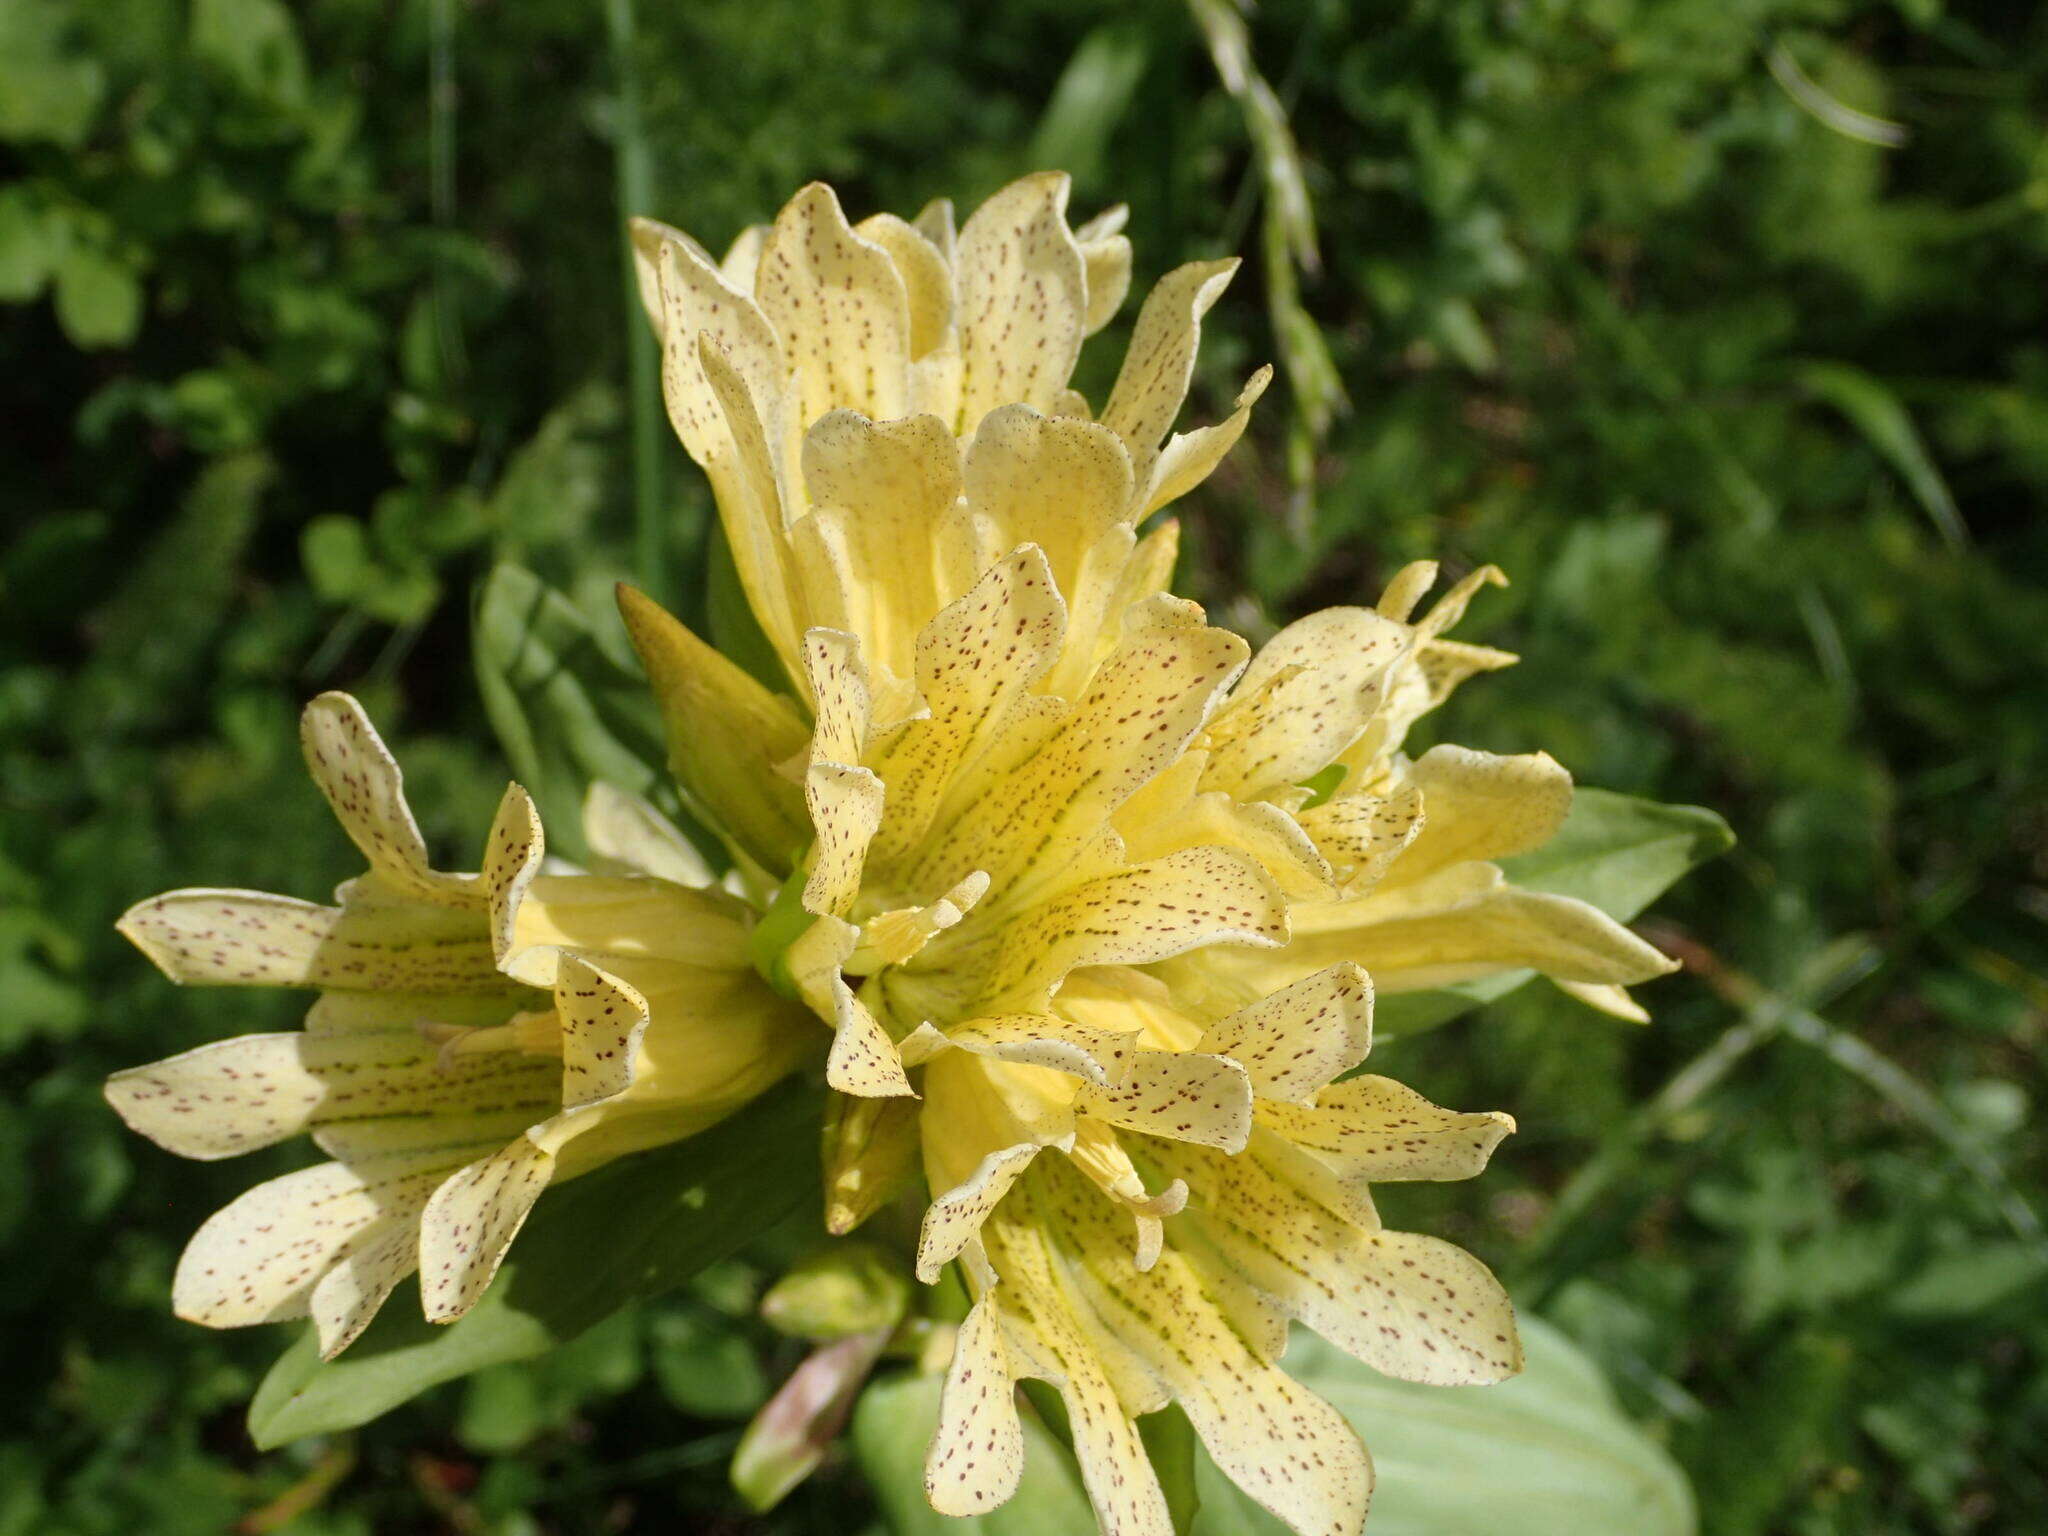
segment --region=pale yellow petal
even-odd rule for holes
[[[1063,173],[1035,173],[1009,185],[980,206],[961,229],[955,261],[962,360],[960,430],[969,431],[995,406],[1019,402],[1050,412],[1078,357],[1088,306],[1085,262],[1064,217],[1070,183]]]
[[[955,210],[950,199],[941,197],[930,201],[911,221],[914,228],[931,242],[950,269],[956,262]]]
[[[910,1098],[865,1098],[835,1093],[827,1097],[824,1144],[825,1227],[835,1237],[850,1233],[910,1183],[917,1171],[919,1156],[918,1126],[919,1104]]]
[[[1015,1371],[1052,1381],[1068,1409],[1074,1448],[1100,1529],[1110,1536],[1171,1536],[1173,1521],[1132,1415],[1164,1406],[1165,1395],[1144,1363],[1098,1322],[1051,1249],[1050,1234],[1067,1226],[1063,1215],[1076,1200],[1054,1201],[1060,1182],[1072,1186],[1090,1207],[1098,1197],[1076,1179],[1039,1178],[1035,1169],[1009,1207],[997,1212],[984,1233],[988,1254],[1002,1281],[993,1294],[1008,1335]],[[1046,1159],[1039,1167],[1059,1175],[1058,1159]]]
[[[1333,871],[1298,820],[1277,805],[1262,801],[1241,802],[1219,791],[1201,791],[1199,787],[1207,765],[1206,753],[1193,749],[1131,797],[1118,811],[1114,823],[1131,860],[1145,861],[1196,845],[1216,844],[1251,854],[1281,889],[1293,896],[1327,896],[1332,890]]]
[[[213,1327],[233,1327],[305,1316],[314,1286],[336,1258],[387,1217],[402,1218],[417,1211],[448,1165],[422,1167],[412,1160],[391,1160],[359,1170],[336,1163],[320,1164],[255,1186],[203,1223],[182,1254],[173,1281],[173,1307],[179,1317]]]
[[[882,820],[885,796],[884,782],[867,768],[823,762],[813,764],[806,774],[805,795],[816,836],[802,902],[808,911],[846,916],[861,888],[861,874],[870,841]]]
[[[1546,753],[1500,756],[1447,744],[1432,748],[1409,767],[1408,781],[1421,793],[1424,823],[1412,845],[1394,863],[1386,878],[1404,883],[1465,860],[1502,858],[1541,847],[1561,828],[1572,802],[1572,782],[1569,773]]]
[[[452,1118],[522,1111],[536,1103],[536,1079],[529,1062],[510,1054],[468,1056],[445,1061],[419,1030],[342,1034],[284,1033],[246,1036],[206,1045],[159,1062],[113,1074],[106,1084],[107,1099],[130,1127],[177,1155],[210,1161],[274,1144],[310,1127],[436,1113]]]
[[[1132,252],[1131,242],[1121,232],[1128,218],[1128,207],[1118,203],[1074,230],[1074,238],[1083,256],[1087,298],[1083,335],[1093,335],[1113,318],[1127,296],[1131,280]]]
[[[746,940],[752,918],[748,906],[722,890],[688,888],[655,878],[541,874],[532,880],[518,909],[514,948],[541,956],[552,950],[568,949],[603,954],[608,965],[635,957],[716,969],[747,970]],[[535,986],[554,986],[556,961],[552,956],[529,967]]]
[[[657,341],[664,337],[666,322],[660,275],[660,260],[663,246],[671,241],[693,247],[697,243],[684,232],[653,218],[636,216],[629,219],[630,242],[638,298]]]
[[[754,224],[743,227],[719,263],[720,276],[737,291],[750,295],[755,292],[761,256],[770,232],[770,225]]]
[[[717,878],[710,865],[679,828],[646,799],[601,780],[589,784],[582,811],[582,829],[591,853],[590,868],[599,875],[649,875],[693,888],[712,885]]]
[[[396,1285],[416,1270],[418,1263],[418,1232],[416,1211],[401,1217],[388,1217],[359,1235],[346,1253],[338,1259],[314,1287],[308,1302],[321,1358],[331,1360],[362,1334]]]
[[[1043,888],[1071,878],[1078,853],[1101,837],[1109,819],[1128,796],[1177,758],[1206,719],[1215,699],[1242,666],[1246,649],[1239,637],[1215,628],[1152,635],[1124,646],[1098,670],[1088,691],[1034,756],[1029,770],[1008,775],[951,819],[952,835],[919,868],[920,879],[943,888],[975,868],[988,871],[993,885],[983,909],[999,903],[1012,910],[1036,899]]]
[[[1323,1086],[1360,1063],[1370,1050],[1373,992],[1370,980],[1358,966],[1339,963],[1223,1019],[1204,1034],[1199,1050],[1231,1057],[1243,1066],[1257,1094],[1266,1099],[1307,1104]]]
[[[499,986],[482,914],[422,906],[356,906],[341,910],[258,892],[192,889],[155,897],[130,909],[116,926],[174,982],[213,985],[299,986],[367,989],[388,987],[414,991],[465,991]]]
[[[960,1327],[940,1397],[938,1421],[925,1464],[925,1490],[931,1506],[940,1513],[967,1518],[1002,1505],[1015,1491],[1023,1468],[1024,1442],[1015,1400],[1015,1382],[1000,1320],[991,1299],[985,1298],[974,1306]]]
[[[989,1151],[963,1182],[935,1196],[923,1219],[916,1259],[916,1276],[926,1284],[936,1283],[944,1266],[956,1258],[1041,1149],[1037,1142],[1026,1142]]]
[[[634,1082],[642,1037],[649,1023],[646,999],[622,980],[579,958],[565,957],[557,976],[554,996],[560,1023],[563,1060],[561,1106],[565,1111],[614,1099],[626,1093]]]
[[[1359,1186],[1381,1181],[1444,1181],[1471,1178],[1483,1170],[1499,1142],[1516,1128],[1513,1119],[1499,1112],[1463,1113],[1442,1109],[1398,1082],[1368,1074],[1326,1087],[1311,1105],[1262,1102],[1257,1109],[1258,1123],[1322,1158]]]
[[[1028,540],[1041,546],[1068,611],[1066,649],[1045,690],[1069,697],[1084,683],[1103,649],[1098,637],[1112,635],[1121,579],[1136,540],[1126,520],[1133,470],[1123,442],[1107,428],[1079,418],[1044,416],[1024,404],[999,407],[984,417],[967,453],[965,490],[985,565]]]
[[[1642,1024],[1650,1022],[1650,1014],[1621,987],[1612,985],[1558,981],[1559,989],[1582,1003],[1627,1022]]]
[[[1347,890],[1367,890],[1378,884],[1398,860],[1403,860],[1422,831],[1431,809],[1419,787],[1404,781],[1383,795],[1363,794],[1333,799],[1298,813],[1298,823]]]
[[[924,1069],[921,1085],[924,1096],[921,1136],[927,1188],[940,1191],[970,1182],[976,1168],[988,1155],[1024,1144],[1071,1149],[1077,1128],[1072,1107],[1077,1080],[1065,1072],[1017,1062],[969,1050],[939,1050]]]
[[[1375,1368],[1402,1379],[1445,1385],[1490,1383],[1514,1374],[1522,1364],[1511,1304],[1492,1274],[1476,1259],[1441,1240],[1411,1234],[1362,1230],[1275,1174],[1260,1151],[1261,1130],[1244,1156],[1185,1171],[1195,1199],[1188,1214],[1216,1255],[1323,1337]]]
[[[532,993],[499,977],[497,985],[466,994],[387,992],[325,992],[316,998],[305,1017],[304,1030],[310,1036],[401,1032],[415,1037],[422,1025],[486,1026],[503,1022],[511,1012],[528,1005]]]
[[[480,906],[475,875],[438,873],[431,868],[424,840],[405,800],[402,771],[356,700],[343,692],[326,692],[315,698],[300,715],[301,744],[311,774],[349,837],[387,887],[417,900],[459,908]]]
[[[1417,624],[1417,628],[1425,639],[1437,636],[1449,630],[1461,619],[1472,598],[1486,585],[1505,586],[1509,584],[1505,574],[1496,566],[1486,565],[1471,572],[1454,584]]]
[[[306,1129],[327,1085],[302,1060],[306,1036],[295,1032],[245,1036],[205,1045],[154,1063],[113,1073],[104,1084],[105,1097],[128,1127],[176,1155],[205,1160],[224,1158],[277,1143]]]
[[[830,187],[812,182],[781,210],[762,249],[754,295],[779,337],[784,358],[794,375],[801,421],[809,424],[833,409],[848,408],[878,419],[904,414],[910,347],[910,327],[904,281],[886,251],[854,233]]]
[[[777,771],[803,748],[808,736],[794,710],[698,638],[651,599],[622,584],[617,597],[627,630],[646,668],[664,718],[671,765],[687,798],[730,834],[739,848],[768,871],[787,870],[810,838],[801,790]]]
[[[704,375],[702,359],[706,351],[715,352],[734,368],[758,412],[780,397],[785,378],[785,360],[774,329],[753,298],[729,284],[695,242],[670,238],[661,241],[654,261],[663,301],[663,391],[671,423],[692,458],[708,470],[733,465],[738,453],[726,410]]]
[[[1412,561],[1400,569],[1384,590],[1375,610],[1384,616],[1399,622],[1408,622],[1421,599],[1436,582],[1440,568],[1438,562],[1431,560]]]
[[[522,1137],[501,1150],[458,1169],[435,1190],[421,1217],[419,1258],[423,1309],[429,1322],[451,1322],[468,1310],[490,1285],[510,1245],[553,1173],[554,1156]]]
[[[1122,1081],[1133,1058],[1138,1030],[1118,1031],[1078,1023],[1049,1014],[1018,1014],[978,1018],[945,1030],[946,1045],[1006,1061],[1060,1071],[1104,1087]]]
[[[876,856],[889,864],[903,858],[923,840],[956,785],[962,769],[987,751],[1014,738],[1017,711],[1025,705],[1029,690],[1059,651],[1066,612],[1040,549],[1029,545],[997,561],[964,596],[941,612],[917,639],[915,679],[927,715],[906,722],[877,749],[872,762],[887,786],[888,813],[876,846]],[[953,887],[975,873],[970,865],[922,889]]]
[[[1209,1293],[1202,1271],[1177,1251],[1167,1251],[1148,1272],[1127,1259],[1101,1212],[1077,1210],[1082,1229],[1063,1236],[1078,1254],[1078,1288],[1105,1327],[1127,1343],[1174,1396],[1219,1467],[1249,1495],[1297,1531],[1318,1536],[1358,1536],[1372,1487],[1371,1465],[1356,1433],[1332,1407],[1249,1347],[1228,1314]]]
[[[968,535],[956,507],[962,477],[957,446],[940,419],[926,414],[878,424],[850,411],[838,411],[815,423],[803,441],[803,468],[814,510],[792,529],[793,549],[813,622],[858,634],[868,663],[895,677],[907,676],[918,631],[981,569],[966,570]]]
[[[850,633],[815,627],[805,635],[803,656],[814,702],[814,720],[809,752],[809,762],[849,765],[861,763],[871,722],[871,703],[859,640]]]
[[[797,675],[796,643],[809,618],[809,596],[801,588],[786,538],[801,490],[788,433],[797,431],[774,413],[781,409],[781,396],[769,397],[770,404],[758,404],[752,386],[708,331],[687,344],[694,347],[695,367],[711,403],[724,423],[725,436],[716,441],[717,455],[705,463],[734,565],[749,605],[785,668]],[[681,340],[671,343],[671,350],[687,345]]]
[[[1211,763],[1203,785],[1249,799],[1296,786],[1329,764],[1361,733],[1377,708],[1387,671],[1407,651],[1409,640],[1404,628],[1365,608],[1333,608],[1314,613],[1286,627],[1255,656],[1207,738]]]
[[[1415,990],[1525,966],[1560,980],[1600,984],[1632,984],[1671,972],[1677,964],[1596,908],[1577,899],[1505,886],[1432,912],[1418,912],[1372,923],[1364,911],[1358,927],[1297,938],[1303,954],[1353,959],[1373,973],[1385,990]]]
[[[1191,1052],[1140,1051],[1122,1080],[1110,1088],[1083,1085],[1074,1098],[1075,1110],[1120,1127],[1171,1140],[1195,1143],[1234,1153],[1244,1148],[1252,1126],[1252,1087],[1243,1068],[1227,1058]]]
[[[1180,410],[1188,388],[1199,341],[1201,319],[1225,289],[1240,263],[1235,258],[1189,263],[1170,272],[1146,295],[1117,382],[1100,419],[1128,443],[1135,459],[1148,470],[1157,448]]]
[[[1247,381],[1234,402],[1231,414],[1219,423],[1171,436],[1152,465],[1135,510],[1140,519],[1185,495],[1204,482],[1242,436],[1253,408],[1271,382],[1272,367],[1262,366]]]
[[[1045,415],[1028,405],[1014,404],[997,407],[982,418],[967,452],[963,485],[971,509],[990,529],[992,559],[1027,541],[1040,544],[1070,605],[1075,600],[1089,550],[1124,517],[1131,492],[1132,468],[1124,443],[1104,426],[1078,418]]]
[[[833,915],[820,916],[787,951],[788,971],[804,999],[835,1031],[827,1063],[827,1083],[836,1091],[868,1097],[913,1096],[895,1042],[845,980],[842,967],[857,945],[857,930]]]
[[[853,227],[856,235],[886,251],[903,283],[907,302],[909,355],[913,361],[925,356],[943,343],[952,325],[953,295],[952,276],[943,255],[925,234],[897,216],[885,213],[869,217]]]
[[[1277,945],[1286,939],[1287,903],[1254,858],[1227,848],[1201,845],[1085,881],[1028,910],[1000,931],[999,946],[982,983],[986,997],[1007,1011],[1041,1012],[1069,971],[1088,965],[1143,965],[1211,944]]]
[[[537,808],[524,788],[513,782],[504,792],[487,841],[480,882],[488,898],[493,953],[499,966],[510,975],[521,976],[514,957],[520,906],[545,857],[544,833]]]

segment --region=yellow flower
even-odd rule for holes
[[[1068,606],[1067,651],[1047,681],[1051,691],[1074,692],[1115,638],[1116,613],[1165,585],[1176,539],[1170,524],[1140,540],[1136,523],[1200,483],[1236,440],[1271,370],[1258,371],[1225,422],[1168,438],[1190,379],[1201,319],[1231,278],[1236,260],[1191,263],[1166,275],[1143,304],[1122,370],[1098,421],[1068,383],[1084,338],[1109,321],[1128,290],[1131,256],[1119,207],[1074,230],[1066,222],[1067,177],[1041,172],[998,191],[955,232],[951,204],[937,201],[909,222],[884,213],[850,226],[830,188],[816,183],[799,192],[770,225],[746,230],[721,263],[681,232],[643,219],[634,225],[643,300],[664,345],[664,392],[677,434],[710,478],[747,598],[793,679],[806,687],[802,637],[820,625],[858,636],[880,714],[891,719],[909,707],[914,644],[922,627],[996,561],[1027,540],[1042,547]]]
[[[1211,796],[1239,823],[1260,815],[1269,867],[1304,896],[1289,907],[1293,938],[1277,951],[1207,950],[1165,970],[1176,994],[1212,1009],[1240,1006],[1341,960],[1365,966],[1382,994],[1432,988],[1509,970],[1536,969],[1582,1000],[1626,1019],[1648,1018],[1622,988],[1672,971],[1676,964],[1585,901],[1515,887],[1493,861],[1541,847],[1561,828],[1573,797],[1571,775],[1546,753],[1501,756],[1443,744],[1412,760],[1400,751],[1409,728],[1469,677],[1513,663],[1512,654],[1442,639],[1480,587],[1503,579],[1492,566],[1471,574],[1414,623],[1410,614],[1437,576],[1435,563],[1421,561],[1399,572],[1376,609],[1333,607],[1281,630],[1252,662],[1208,727],[1181,783],[1155,780],[1139,809],[1153,815],[1199,816]],[[1320,800],[1304,785],[1331,772],[1341,775],[1333,791]]]
[[[307,706],[301,732],[311,773],[370,869],[338,890],[334,907],[240,890],[179,890],[136,905],[119,926],[174,982],[305,987],[318,993],[302,1031],[232,1038],[113,1076],[106,1095],[130,1126],[178,1155],[217,1160],[307,1133],[332,1160],[254,1187],[203,1225],[182,1256],[173,1285],[178,1315],[219,1328],[311,1315],[327,1357],[354,1340],[398,1281],[419,1270],[426,1316],[451,1322],[481,1295],[541,1190],[626,1153],[690,1135],[738,1108],[797,1064],[815,1025],[765,987],[747,962],[748,909],[722,892],[682,886],[649,870],[605,876],[543,872],[541,831],[530,800],[516,784],[505,793],[479,875],[436,872],[403,796],[400,770],[353,699],[330,692]],[[593,847],[648,850],[641,864],[688,875],[691,857],[650,811],[609,792],[592,796]]]
[[[1205,315],[1233,266],[1199,262],[1168,275],[1148,300],[1101,420],[1067,386],[1078,347],[1122,298],[1131,259],[1112,219],[1069,230],[1065,178],[1041,174],[1003,189],[954,236],[947,207],[849,226],[829,189],[813,185],[718,263],[676,230],[637,226],[643,296],[664,346],[664,391],[679,436],[710,477],[744,587],[799,699],[776,698],[636,592],[621,607],[663,706],[677,779],[763,888],[790,869],[809,927],[782,911],[789,982],[828,1024],[827,1226],[845,1233],[921,1175],[930,1193],[917,1264],[927,1282],[959,1260],[975,1300],[952,1361],[927,1470],[935,1508],[975,1515],[1008,1497],[1021,1465],[1014,1381],[1039,1376],[1065,1396],[1085,1480],[1104,1528],[1121,1536],[1171,1528],[1134,1419],[1177,1400],[1223,1470],[1299,1531],[1355,1532],[1364,1518],[1371,1464],[1350,1428],[1276,1364],[1294,1319],[1396,1376],[1431,1382],[1491,1382],[1520,1368],[1511,1305],[1484,1267],[1447,1243],[1381,1228],[1370,1183],[1472,1176],[1512,1125],[1504,1115],[1447,1112],[1382,1077],[1349,1077],[1369,1048],[1372,983],[1407,989],[1533,966],[1605,1007],[1630,1009],[1619,988],[1669,964],[1590,906],[1513,889],[1490,860],[1541,844],[1563,819],[1570,782],[1549,758],[1400,752],[1408,727],[1466,677],[1513,658],[1442,638],[1490,568],[1410,623],[1435,567],[1404,570],[1377,609],[1330,609],[1287,629],[1258,655],[1168,592],[1172,527],[1140,536],[1142,519],[1203,479],[1241,433],[1263,370],[1223,424],[1170,438]]]
[[[1288,940],[1288,898],[1264,859],[1267,816],[1196,815],[1147,791],[1201,763],[1197,742],[1248,660],[1243,640],[1206,624],[1194,605],[1157,595],[1122,614],[1115,646],[1071,698],[1044,689],[1066,652],[1066,608],[1044,552],[1029,543],[1004,557],[922,631],[910,667],[918,710],[883,723],[853,635],[814,628],[801,652],[816,723],[803,761],[806,804],[817,832],[802,895],[815,920],[789,948],[788,972],[834,1033],[826,1077],[847,1098],[828,1134],[828,1224],[846,1231],[921,1169],[932,1193],[917,1262],[925,1281],[961,1259],[977,1301],[960,1334],[927,1471],[935,1508],[970,1515],[998,1505],[1016,1485],[1022,1442],[1011,1387],[1024,1375],[1050,1380],[1068,1401],[1081,1468],[1105,1530],[1121,1534],[1171,1529],[1134,1418],[1177,1399],[1223,1469],[1300,1530],[1356,1531],[1370,1490],[1370,1461],[1344,1420],[1277,1366],[1288,1319],[1299,1318],[1379,1367],[1416,1380],[1488,1382],[1513,1372],[1521,1361],[1509,1302],[1483,1266],[1445,1243],[1381,1229],[1366,1187],[1374,1179],[1468,1177],[1511,1126],[1504,1116],[1447,1113],[1383,1078],[1331,1082],[1360,1063],[1369,1045],[1370,984],[1358,966],[1338,962],[1269,999],[1220,1016],[1186,1012],[1146,967],[1213,946],[1271,951]]]

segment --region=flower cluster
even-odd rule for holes
[[[354,1341],[398,1282],[418,1270],[427,1318],[452,1322],[481,1296],[539,1194],[552,1182],[706,1128],[756,1096],[804,1060],[815,1031],[750,968],[747,909],[721,889],[662,877],[693,873],[614,793],[590,797],[590,843],[635,858],[639,867],[617,876],[545,873],[540,823],[523,789],[507,788],[478,874],[434,871],[403,794],[400,770],[353,698],[333,692],[314,699],[302,716],[302,744],[314,779],[370,868],[338,889],[333,906],[248,890],[181,889],[136,905],[119,926],[174,982],[308,988],[317,994],[302,1031],[238,1037],[114,1075],[106,1096],[130,1126],[176,1154],[207,1160],[239,1155],[306,1132],[332,1160],[258,1185],[205,1222],[183,1254],[172,1285],[178,1315],[219,1328],[311,1315],[326,1357]]]
[[[239,893],[180,892],[131,912],[127,931],[178,979],[294,983],[322,991],[305,1034],[229,1042],[117,1077],[109,1091],[130,1122],[178,1152],[216,1157],[308,1128],[337,1162],[260,1187],[203,1228],[178,1275],[180,1312],[219,1324],[311,1311],[336,1349],[417,1261],[430,1317],[452,1317],[473,1301],[547,1179],[703,1127],[817,1050],[825,1060],[826,1228],[840,1234],[912,1191],[924,1214],[914,1265],[928,1283],[957,1262],[972,1298],[946,1379],[926,1487],[942,1513],[983,1513],[1016,1488],[1023,1442],[1014,1384],[1035,1376],[1060,1391],[1097,1518],[1116,1536],[1171,1529],[1136,1419],[1177,1401],[1222,1470],[1299,1532],[1357,1531],[1372,1467],[1352,1428],[1278,1364],[1295,1320],[1391,1375],[1442,1384],[1498,1381],[1521,1365],[1511,1305],[1482,1264],[1441,1240],[1382,1227],[1373,1183],[1473,1176],[1513,1124],[1504,1114],[1452,1112],[1360,1067],[1370,1048],[1373,995],[1531,968],[1609,1012],[1640,1016],[1623,988],[1671,968],[1664,957],[1586,903],[1516,888],[1495,861],[1548,841],[1569,809],[1571,780],[1548,756],[1402,750],[1411,725],[1465,680],[1514,658],[1446,638],[1490,567],[1423,608],[1435,567],[1402,570],[1376,605],[1317,612],[1252,650],[1169,590],[1176,530],[1146,520],[1204,479],[1243,431],[1263,369],[1222,423],[1174,434],[1204,318],[1235,264],[1198,262],[1168,273],[1142,305],[1119,377],[1099,416],[1068,383],[1083,340],[1113,317],[1130,282],[1120,211],[1070,227],[1064,177],[1038,174],[999,191],[956,231],[949,206],[849,223],[830,189],[813,185],[718,261],[681,232],[642,220],[633,234],[673,426],[711,482],[741,581],[787,687],[760,682],[631,588],[620,608],[661,705],[678,792],[733,865],[730,896],[647,816],[590,840],[647,867],[632,875],[539,872],[540,828],[515,785],[475,877],[429,870],[390,761],[350,703],[331,695],[308,710],[308,759],[371,867],[329,910]]]

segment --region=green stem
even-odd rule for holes
[[[661,397],[657,346],[641,313],[628,219],[651,210],[653,201],[651,160],[642,126],[636,51],[637,27],[632,0],[606,0],[606,18],[617,98],[614,143],[623,291],[626,314],[634,494],[635,561],[638,584],[652,592],[666,594],[667,563]]]

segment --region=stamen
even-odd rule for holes
[[[415,1026],[424,1039],[439,1047],[438,1065],[446,1071],[457,1057],[500,1052],[515,1052],[543,1056],[558,1056],[562,1053],[560,1015],[551,1010],[517,1012],[503,1024],[492,1026],[465,1026],[436,1022],[421,1022]]]

